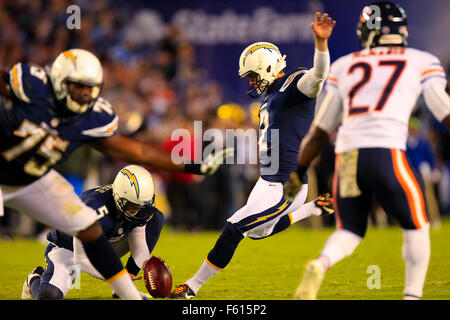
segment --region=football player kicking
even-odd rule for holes
[[[103,71],[99,60],[90,52],[80,49],[71,49],[60,54],[53,63],[49,75],[42,67],[31,64],[17,63],[7,72],[0,69],[0,93],[4,98],[0,104],[0,189],[3,194],[4,206],[13,208],[44,224],[48,225],[68,234],[76,236],[82,243],[85,251],[92,264],[106,280],[121,299],[142,299],[117,254],[102,233],[102,227],[97,221],[99,217],[93,209],[87,206],[79,199],[70,183],[52,168],[61,161],[65,160],[72,151],[83,144],[87,144],[108,155],[128,162],[151,166],[164,170],[181,171],[199,174],[213,174],[232,149],[223,150],[210,155],[200,164],[174,164],[170,154],[146,143],[138,141],[116,134],[118,119],[110,104],[100,96],[103,79]],[[3,204],[0,203],[0,215],[3,210]]]
[[[299,299],[315,299],[325,272],[336,263],[353,253],[365,234],[373,196],[377,199],[388,214],[396,218],[403,232],[402,256],[405,263],[405,285],[403,295],[404,299],[421,299],[430,256],[429,223],[424,199],[423,184],[419,174],[413,169],[405,155],[409,119],[417,99],[421,93],[433,115],[450,129],[450,100],[445,90],[446,77],[440,61],[430,53],[406,47],[407,29],[407,19],[404,10],[393,2],[375,2],[378,9],[368,6],[363,9],[357,29],[357,33],[364,49],[345,56],[333,63],[326,87],[326,95],[310,130],[302,143],[299,155],[297,171],[285,185],[285,196],[290,197],[304,182],[302,177],[308,166],[328,139],[328,135],[342,122],[338,132],[335,149],[336,163],[333,187],[335,202],[337,229],[328,239],[319,257],[309,262],[294,298]],[[376,28],[369,24],[372,11],[381,13],[375,20],[381,24]]]
[[[241,54],[239,64],[239,74],[241,78],[247,77],[252,88],[249,92],[254,97],[263,96],[263,101],[259,111],[260,122],[259,143],[260,170],[261,176],[254,187],[245,205],[229,218],[219,238],[196,274],[182,285],[178,286],[171,294],[170,298],[186,299],[194,297],[205,282],[227,266],[241,240],[247,236],[252,239],[261,239],[275,234],[287,228],[292,224],[309,216],[334,213],[333,206],[328,195],[320,196],[314,201],[304,204],[307,196],[308,185],[304,184],[295,197],[289,201],[283,197],[283,184],[289,177],[290,172],[295,170],[296,160],[300,144],[312,121],[315,107],[313,99],[317,96],[328,73],[330,60],[327,42],[336,23],[325,12],[323,16],[317,11],[316,20],[311,25],[315,38],[314,68],[307,70],[298,70],[286,73],[282,70],[286,67],[285,58],[276,46],[267,42],[258,42],[247,47]]]
[[[133,280],[141,279],[137,275],[141,269],[144,269],[152,251],[157,242],[164,223],[164,215],[154,207],[155,192],[154,183],[151,175],[145,168],[135,165],[129,165],[122,169],[117,175],[112,185],[104,185],[84,192],[79,196],[85,204],[96,211],[99,217],[98,221],[102,227],[104,233],[120,257],[130,252],[126,268]],[[62,299],[67,293],[81,271],[103,280],[102,275],[98,273],[89,261],[79,240],[57,230],[53,229],[47,234],[47,238],[50,242],[45,251],[45,257],[47,266],[45,270],[40,266],[35,268],[27,278],[23,286],[22,299],[34,298],[39,299]],[[140,293],[146,297],[150,295]]]

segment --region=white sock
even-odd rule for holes
[[[430,248],[429,223],[422,228],[417,230],[402,230],[404,239],[402,249],[402,256],[405,263],[405,287],[404,291],[405,299],[421,298],[429,262],[430,256]]]
[[[320,255],[322,257],[318,259],[324,264],[325,271],[333,265],[348,256],[350,256],[359,244],[362,239],[361,237],[349,231],[345,230],[338,230],[331,234],[326,243]],[[327,259],[322,258],[326,257]]]
[[[194,292],[196,294],[203,284],[207,281],[221,270],[213,267],[205,260],[198,271],[197,272],[192,278],[186,281],[186,283]]]
[[[291,218],[291,224],[293,224],[300,220],[304,219],[313,215],[317,216],[321,215],[321,209],[315,206],[314,201],[310,201],[310,202],[304,204],[299,208],[290,214]]]
[[[142,296],[133,283],[126,269],[123,270],[111,278],[106,280],[117,295],[123,300],[142,300]]]

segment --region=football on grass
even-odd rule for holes
[[[167,298],[172,290],[172,276],[170,271],[167,265],[164,260],[159,257],[152,256],[147,263],[144,270],[144,275],[145,285],[148,291],[152,297],[157,298]]]

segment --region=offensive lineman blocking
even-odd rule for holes
[[[285,185],[285,194],[287,198],[301,186],[303,173],[328,139],[328,135],[343,121],[338,133],[335,149],[336,165],[333,183],[333,194],[336,200],[337,230],[328,239],[319,257],[308,263],[301,282],[295,294],[294,299],[316,299],[319,288],[326,271],[339,261],[352,254],[364,236],[367,228],[367,221],[372,202],[370,197],[375,196],[387,213],[396,218],[402,228],[403,238],[402,256],[406,267],[405,276],[404,299],[421,299],[430,256],[429,224],[424,199],[422,181],[405,156],[408,122],[418,97],[422,93],[433,115],[450,129],[450,99],[445,91],[446,83],[445,73],[438,58],[426,52],[406,47],[407,21],[405,11],[393,2],[375,2],[373,6],[379,6],[381,14],[379,29],[368,28],[367,17],[372,11],[371,7],[365,7],[361,14],[357,32],[364,49],[345,56],[333,63],[327,83],[327,94],[308,134],[301,145],[297,171]]]

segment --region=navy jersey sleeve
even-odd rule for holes
[[[16,63],[9,71],[9,83],[13,96],[20,101],[28,104],[35,103],[45,102],[48,96],[49,84],[49,79],[44,69],[37,65],[32,64]]]
[[[97,187],[99,188],[90,189],[80,194],[80,197],[83,202],[90,207],[95,210],[102,205],[102,202],[100,198],[101,193],[99,191],[101,187]]]
[[[105,233],[113,227],[113,224],[109,218],[110,209],[107,204],[110,199],[112,187],[111,185],[104,185],[86,191],[81,194],[80,195],[81,200],[88,206],[96,211],[99,216],[99,220],[98,221],[102,226]]]
[[[152,252],[159,238],[161,230],[163,226],[164,222],[164,215],[157,209],[152,207],[153,213],[152,219],[149,220],[146,225],[146,241],[148,249],[150,253]]]
[[[306,102],[312,99],[302,93],[297,87],[297,83],[299,80],[307,70],[303,69],[291,73],[287,75],[286,79],[283,84],[279,90],[281,92],[285,92],[286,94],[285,106],[288,107],[296,106],[305,102]]]
[[[109,102],[103,98],[99,97],[91,110],[89,110],[89,114],[85,118],[83,126],[82,135],[89,138],[99,138],[111,136],[115,134],[118,128],[119,120],[117,115]]]

